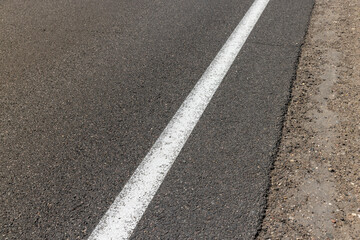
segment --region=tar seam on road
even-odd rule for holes
[[[270,0],[255,0],[245,15],[204,73],[157,140],[131,177],[92,233],[88,239],[93,240],[124,239],[129,239],[132,233],[164,179],[167,173],[176,159],[188,138],[232,64],[265,8]]]

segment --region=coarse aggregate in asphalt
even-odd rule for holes
[[[1,239],[82,239],[88,236],[164,128],[252,3],[250,0],[221,2],[213,0],[207,1],[100,1],[89,0],[65,1],[31,1],[20,0],[0,2],[0,134],[0,192],[0,223]],[[133,239],[174,238],[251,238],[255,236],[263,213],[270,165],[279,139],[282,119],[289,96],[289,91],[295,71],[295,65],[307,26],[313,1],[278,0],[270,2],[244,47],[154,199],[134,233]]]

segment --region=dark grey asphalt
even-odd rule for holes
[[[252,0],[202,0],[166,1],[62,0],[56,1],[2,0],[0,4],[0,225],[1,239],[67,239],[86,238],[91,232],[194,85],[250,6]],[[250,239],[254,237],[264,207],[269,168],[279,135],[281,120],[289,94],[290,83],[295,73],[295,64],[314,0],[271,0],[240,54],[204,114],[134,233],[133,239]]]

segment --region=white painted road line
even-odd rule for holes
[[[270,0],[256,0],[252,5],[210,65],[200,79],[148,153],[101,220],[88,239],[93,240],[128,239],[163,181],[167,173],[176,159],[188,138],[204,111],[232,64],[252,30]]]

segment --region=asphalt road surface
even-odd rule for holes
[[[38,1],[34,0],[1,0],[0,5],[0,221],[0,239],[87,239],[188,95],[252,4],[253,0],[185,0],[181,1],[79,0]],[[280,135],[281,126],[299,53],[314,0],[271,0],[266,8],[190,136],[166,177],[131,236],[132,239],[253,239],[263,216],[270,168]]]

